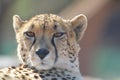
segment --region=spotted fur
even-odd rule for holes
[[[82,14],[79,15],[70,20],[66,20],[56,15],[52,14],[40,14],[42,15],[37,15],[29,20],[28,21],[24,21],[17,15],[13,16],[13,24],[18,44],[18,56],[24,66],[27,65],[27,67],[20,66],[16,67],[9,68],[0,70],[0,80],[82,80],[79,68],[78,54],[80,49],[79,44],[78,44],[82,37],[86,29],[87,24],[87,20],[85,16]]]

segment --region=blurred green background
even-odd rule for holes
[[[97,77],[104,78],[107,80],[116,80],[113,78],[119,78],[120,76],[120,1],[118,0],[0,0],[0,50],[0,67],[3,67],[11,65],[15,65],[19,63],[19,61],[17,58],[17,50],[16,52],[17,44],[15,38],[15,34],[12,27],[12,16],[16,14],[20,15],[23,20],[29,19],[33,16],[38,15],[36,14],[51,13],[56,14],[66,19],[70,19],[74,16],[82,13],[86,15],[88,18],[88,28],[83,39],[80,43],[82,50],[81,48],[80,55],[80,67],[82,75],[87,76]]]

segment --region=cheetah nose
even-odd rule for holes
[[[39,59],[44,59],[46,55],[47,56],[49,52],[47,49],[43,48],[39,49],[37,52],[36,50],[36,54],[41,58]]]

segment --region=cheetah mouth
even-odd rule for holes
[[[43,62],[42,62],[37,65],[33,65],[37,68],[35,69],[42,70],[47,70],[53,68],[53,65]]]
[[[47,63],[49,62],[41,61],[39,65],[40,66],[44,66],[49,65]]]
[[[41,65],[47,65],[43,62],[41,62]]]
[[[50,58],[46,59],[41,60],[39,57],[35,56],[37,57],[34,57],[34,59],[31,59],[30,62],[31,66],[33,66],[37,68],[35,69],[42,70],[46,70],[50,69],[54,67],[54,60],[53,60],[48,59]],[[32,55],[32,57],[33,57],[33,56]]]

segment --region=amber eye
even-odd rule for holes
[[[25,32],[25,35],[28,37],[34,37],[36,35],[32,32]]]
[[[59,33],[55,33],[54,36],[55,37],[60,37],[64,35],[66,33],[62,32],[57,32]]]

